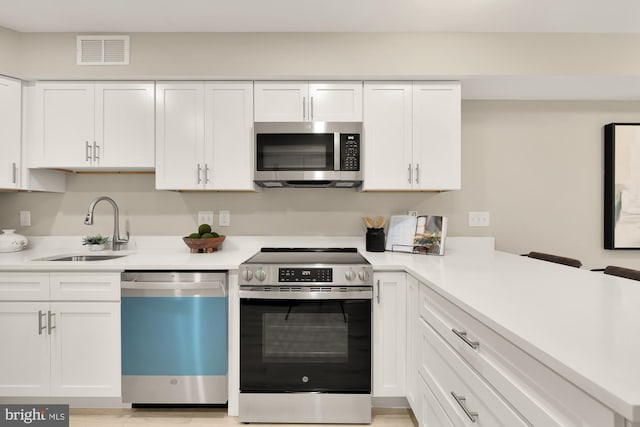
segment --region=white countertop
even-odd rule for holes
[[[518,256],[493,250],[493,240],[488,238],[448,238],[446,256],[429,256],[387,252],[373,253],[364,251],[364,237],[274,236],[229,236],[219,252],[208,254],[191,254],[179,237],[140,237],[132,241],[132,249],[120,252],[128,256],[112,260],[91,262],[68,262],[34,261],[34,259],[58,255],[92,253],[80,245],[80,237],[30,237],[30,249],[14,253],[0,253],[0,271],[121,271],[127,269],[233,269],[264,246],[357,247],[377,271],[406,271],[422,281],[535,358],[619,414],[634,422],[640,422],[640,284],[634,281]]]

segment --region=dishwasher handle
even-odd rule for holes
[[[191,296],[195,295],[213,297],[223,297],[227,296],[227,289],[223,281],[215,282],[183,282],[139,281],[121,281],[122,296]]]

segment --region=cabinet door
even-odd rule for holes
[[[461,188],[461,100],[460,85],[456,83],[430,83],[414,82],[413,91],[413,126],[414,186],[421,190],[452,190]]]
[[[435,396],[421,377],[417,380],[418,388],[418,393],[416,397],[420,399],[420,403],[421,411],[419,415],[415,413],[419,423],[419,427],[456,427],[437,400]]]
[[[125,82],[102,82],[95,85],[95,140],[94,166],[123,169],[131,168],[140,169],[153,169],[155,160],[154,156],[155,136],[155,111],[154,82],[129,83]]]
[[[421,410],[421,401],[418,390],[419,382],[418,364],[419,358],[419,333],[417,328],[420,315],[420,306],[419,281],[412,276],[406,275],[406,337],[407,343],[406,347],[407,351],[406,356],[406,391],[407,399],[416,417],[420,422]]]
[[[49,343],[46,326],[46,317],[49,304],[45,302],[0,302],[0,341],[3,345],[0,354],[0,396],[45,396],[49,394],[49,362],[50,358]]]
[[[309,84],[309,120],[315,121],[350,122],[358,122],[362,121],[362,81],[343,81],[341,82],[313,82]]]
[[[0,77],[0,146],[2,146],[2,156],[0,156],[0,189],[16,189],[20,188],[21,146],[21,81]]]
[[[204,157],[204,82],[157,82],[156,90],[156,189],[203,189],[204,171],[206,161]]]
[[[51,394],[55,396],[121,396],[120,380],[121,375],[120,314],[120,303],[74,302],[53,302],[51,306]]]
[[[253,173],[254,169],[253,156],[253,82],[217,82],[215,83],[206,83],[205,88],[206,93],[205,104],[205,154],[207,169],[206,188],[218,190],[253,190]]]
[[[412,170],[412,86],[410,82],[387,83],[364,82],[364,102],[363,143],[364,159],[363,172],[364,176],[363,185],[363,190],[405,190],[412,189]]]
[[[309,120],[308,96],[308,82],[286,81],[256,81],[254,84],[254,120],[257,122],[296,122]]]
[[[373,396],[380,397],[405,397],[406,359],[406,274],[399,272],[385,273],[374,273],[373,329]]]
[[[90,83],[37,83],[37,109],[35,142],[37,149],[36,166],[66,168],[84,168],[92,166],[93,156],[92,146],[94,139],[94,85]]]

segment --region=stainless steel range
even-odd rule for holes
[[[240,266],[240,389],[239,414],[241,422],[331,423],[371,423],[371,358],[372,268],[368,261],[353,248],[264,248]]]

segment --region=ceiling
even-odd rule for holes
[[[0,26],[22,32],[395,32],[399,31],[488,32],[568,32],[591,33],[640,33],[640,1],[636,0],[179,0],[0,0]]]

